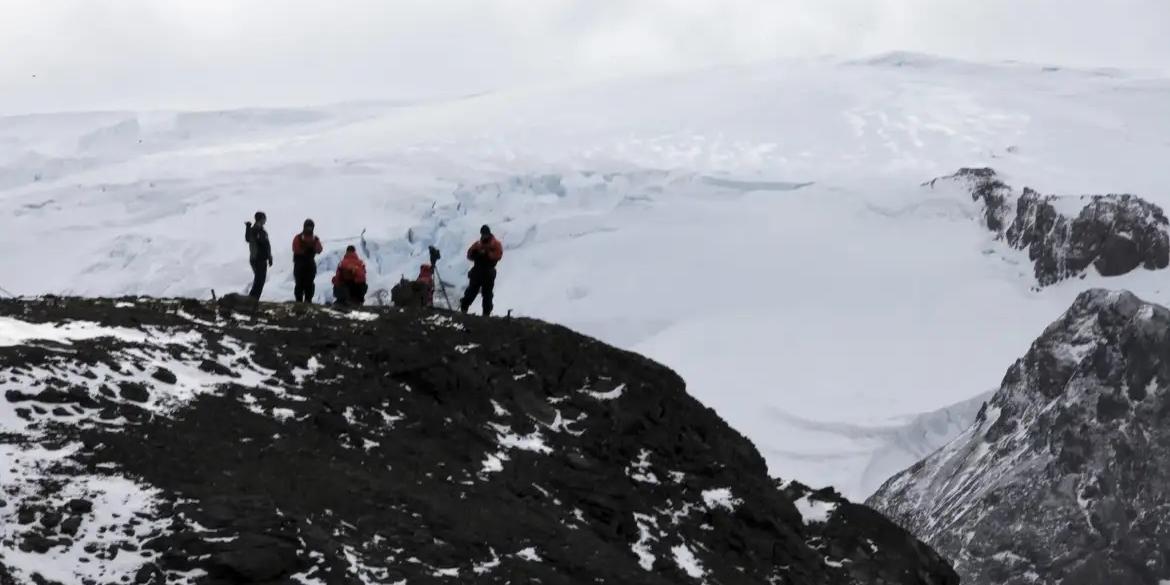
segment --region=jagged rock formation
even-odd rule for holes
[[[1023,358],[1008,370],[1001,388],[980,412],[974,425],[952,443],[887,482],[868,502],[952,558],[965,584],[1160,585],[1170,581],[1170,390],[1170,310],[1143,302],[1130,293],[1092,290],[1082,294],[1065,315],[1047,329]]]
[[[344,314],[320,307],[262,306],[258,313],[189,301],[103,300],[0,301],[0,468],[5,472],[0,505],[0,583],[311,583],[588,583],[957,584],[957,576],[936,553],[869,508],[767,477],[764,461],[750,443],[686,393],[679,377],[660,365],[554,326],[526,320],[469,318],[432,312],[366,309]]]
[[[1038,283],[1044,286],[1081,274],[1091,266],[1104,276],[1118,276],[1141,267],[1150,270],[1166,268],[1170,263],[1170,238],[1167,219],[1161,208],[1134,195],[1122,194],[1065,197],[1041,194],[1027,187],[1019,196],[989,168],[973,169],[964,168],[954,175],[930,181],[931,187],[943,182],[959,183],[969,190],[973,199],[983,205],[985,225],[1013,248],[1028,251]]]

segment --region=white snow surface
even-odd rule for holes
[[[663,362],[683,375],[690,391],[758,444],[775,475],[815,485],[833,484],[849,497],[863,498],[907,461],[903,453],[934,449],[954,433],[924,433],[910,446],[896,444],[918,413],[944,410],[998,386],[1004,371],[1081,290],[1091,286],[1128,287],[1147,299],[1166,303],[1163,274],[1142,272],[1109,280],[1093,275],[1036,291],[1027,257],[993,241],[966,192],[919,185],[965,166],[994,166],[1010,184],[1063,195],[1130,191],[1165,206],[1170,196],[1170,81],[1114,71],[1056,69],[1024,64],[976,64],[901,53],[896,59],[770,63],[566,88],[514,91],[412,105],[368,103],[297,109],[254,109],[224,112],[116,112],[0,118],[0,249],[0,286],[16,294],[179,295],[201,297],[244,289],[250,278],[241,226],[258,209],[266,210],[276,259],[265,297],[291,299],[290,239],[306,217],[313,217],[325,244],[317,290],[328,296],[328,281],[346,243],[357,244],[369,266],[372,293],[418,271],[430,244],[443,250],[440,273],[455,300],[465,283],[464,251],[482,224],[490,224],[506,248],[496,287],[497,312],[546,318]]]
[[[22,345],[31,341],[49,341],[67,344],[72,341],[110,337],[128,341],[143,341],[147,334],[132,329],[103,327],[94,323],[81,322],[53,323],[34,323],[8,317],[0,316],[0,346],[11,346]]]
[[[706,571],[688,546],[684,544],[680,544],[671,548],[675,562],[687,575],[693,579],[702,579],[706,576]]]
[[[718,488],[702,491],[702,497],[706,506],[710,509],[721,508],[729,512],[734,510],[741,502],[738,498],[735,498],[730,488]]]
[[[826,523],[836,507],[836,504],[812,499],[809,495],[795,500],[794,504],[801,515],[805,523]]]

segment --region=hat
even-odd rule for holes
[[[304,227],[306,228],[310,228],[315,227],[315,222],[311,219],[306,219],[304,222]]]
[[[480,228],[480,232],[481,236],[484,236],[491,235],[491,230],[488,225],[484,225]]]

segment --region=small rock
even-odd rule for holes
[[[224,376],[232,376],[233,374],[232,370],[218,362],[206,359],[201,362],[199,370],[209,373]]]
[[[93,508],[92,502],[80,498],[70,500],[66,505],[66,508],[75,514],[85,514],[91,512]]]
[[[251,582],[260,582],[272,580],[295,571],[297,564],[296,546],[288,542],[267,536],[248,534],[244,534],[230,544],[231,549],[214,555],[211,560],[212,564],[227,570]]]
[[[177,377],[171,370],[161,367],[157,367],[152,375],[152,378],[166,384],[175,384],[177,381]]]
[[[135,402],[146,402],[149,398],[149,393],[146,387],[141,384],[124,382],[119,384],[121,398]]]
[[[57,526],[62,519],[62,514],[58,511],[51,511],[43,514],[41,517],[40,523],[47,528],[52,528]]]
[[[82,516],[70,516],[61,523],[60,530],[63,533],[71,536],[77,533],[83,521]]]
[[[134,579],[134,583],[137,585],[147,585],[151,583],[161,583],[163,576],[161,571],[158,567],[151,564],[142,566],[136,573]]]
[[[21,509],[18,513],[17,519],[19,524],[24,525],[32,524],[36,518],[36,514],[35,510],[26,507]]]
[[[5,392],[5,397],[8,402],[15,403],[31,400],[33,397],[17,390],[9,390]]]
[[[49,551],[53,547],[53,542],[42,535],[34,533],[26,534],[19,547],[20,550],[27,553],[32,553],[43,554]]]

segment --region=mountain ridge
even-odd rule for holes
[[[1082,293],[1070,309],[1038,338],[1029,351],[1008,370],[1000,390],[982,406],[974,424],[946,446],[887,481],[867,502],[951,557],[966,584],[983,585],[1112,583],[1119,585],[1159,585],[1170,578],[1170,559],[1164,544],[1170,541],[1170,491],[1170,440],[1164,422],[1170,408],[1170,309],[1142,301],[1130,292],[1093,289]]]
[[[11,413],[0,417],[0,458],[13,475],[2,496],[0,558],[19,583],[132,581],[143,584],[483,582],[540,582],[849,584],[853,582],[954,585],[957,581],[943,559],[877,514],[827,491],[773,480],[753,445],[685,392],[681,378],[663,366],[559,327],[527,319],[484,319],[444,313],[371,308],[345,312],[319,307],[262,304],[257,312],[227,296],[216,305],[199,301],[47,299],[0,302],[0,386]]]

